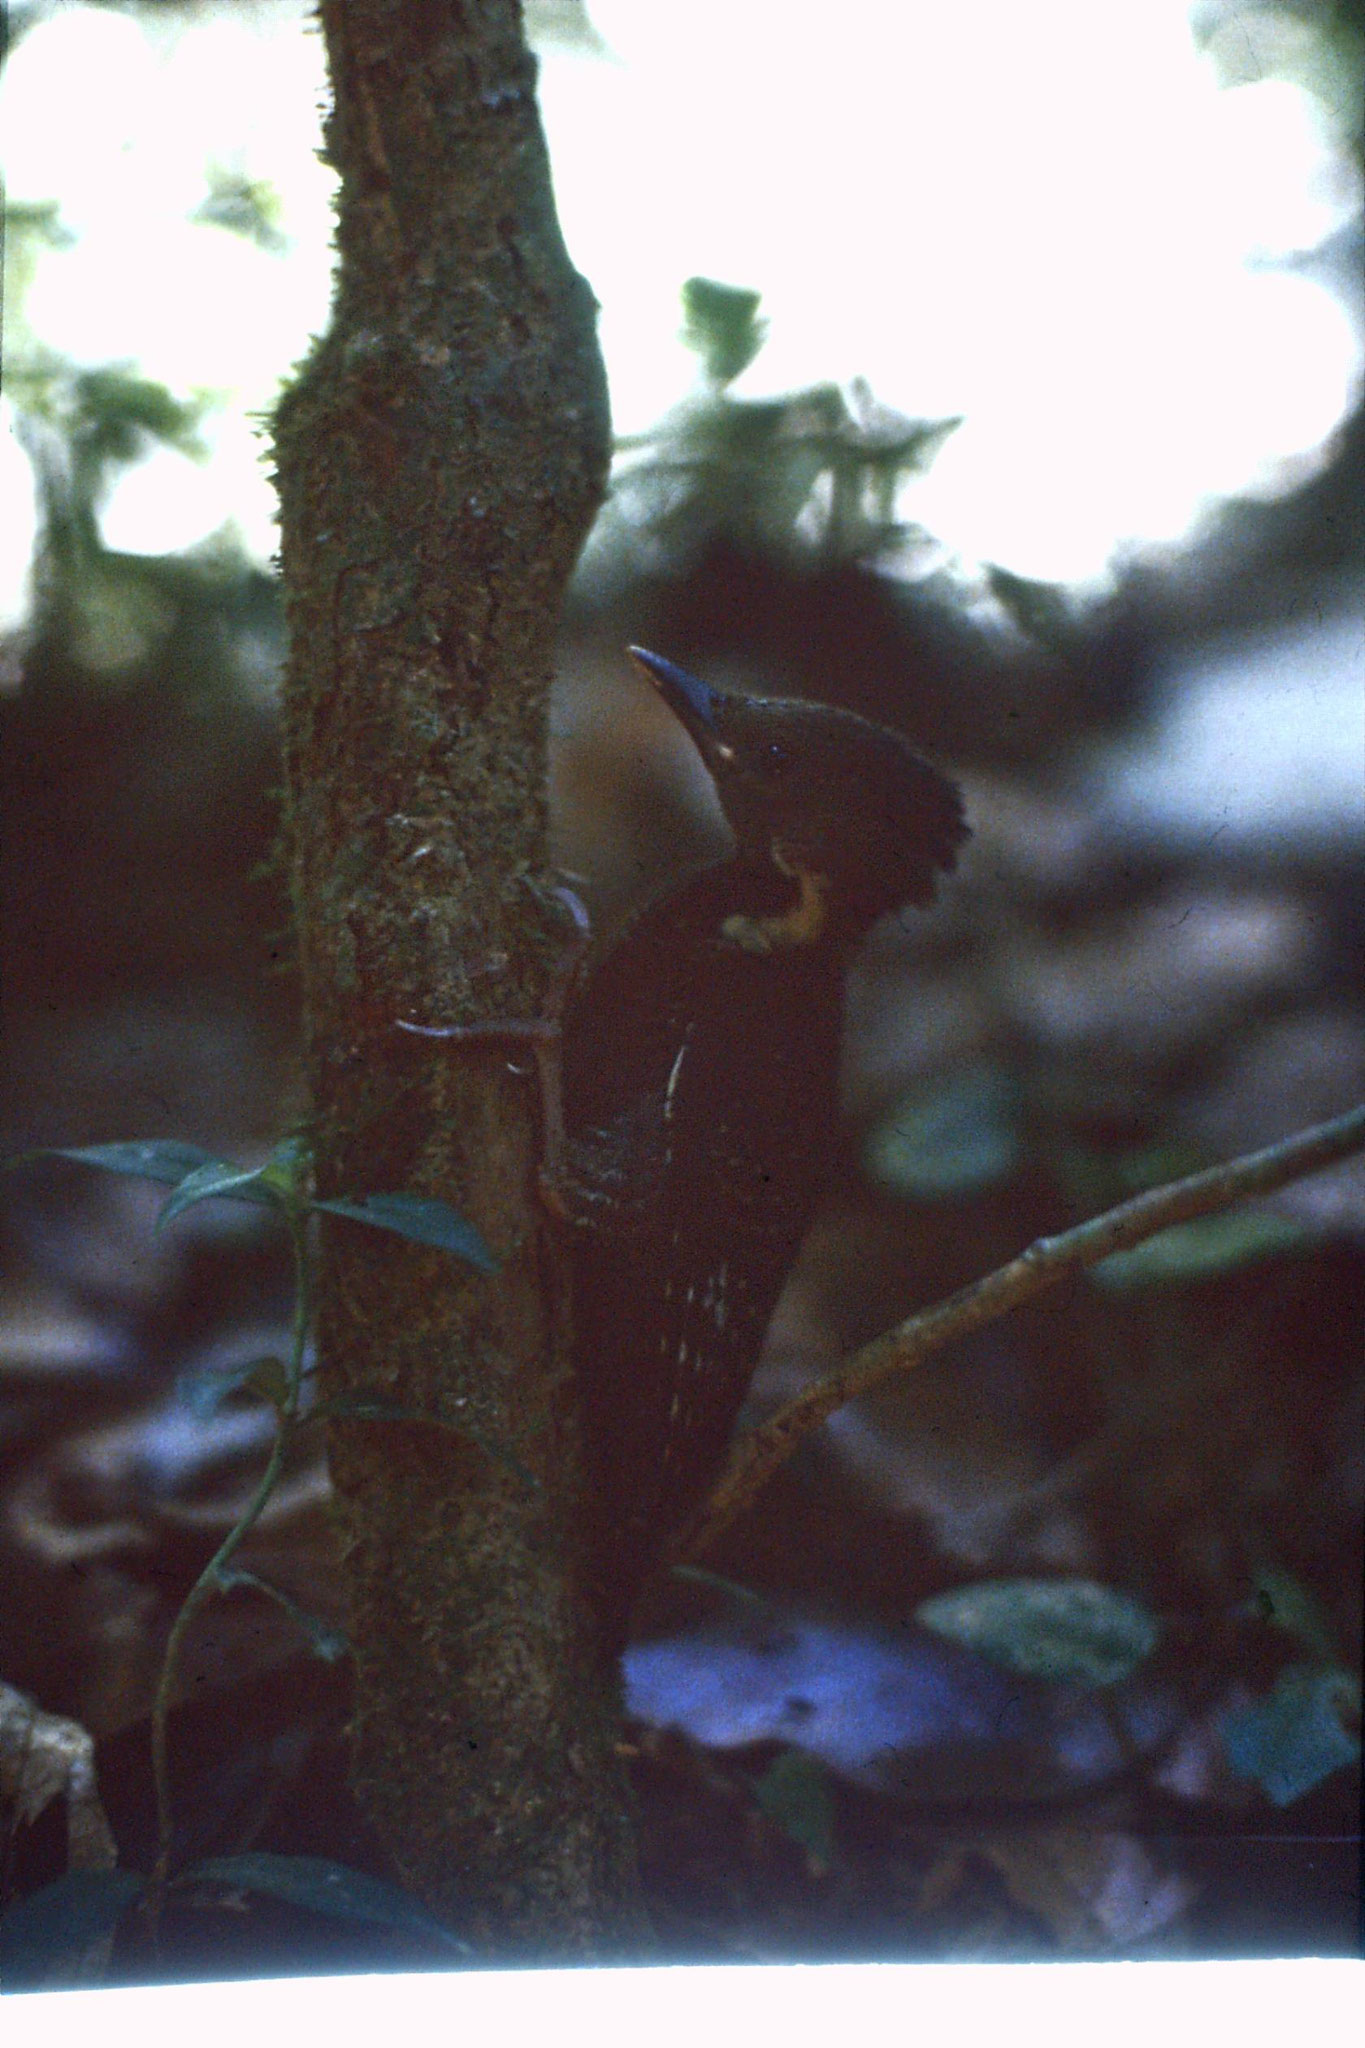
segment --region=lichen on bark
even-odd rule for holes
[[[445,1256],[339,1223],[323,1250],[318,1333],[323,1391],[443,1416],[445,1424],[335,1420],[329,1434],[356,1653],[356,1789],[408,1881],[490,1953],[568,1957],[620,1953],[639,1932],[631,1838],[614,1744],[614,1705],[580,1595],[581,1479],[563,1254],[535,1205],[535,1098],[495,1049],[457,1051],[402,1034],[397,1019],[452,1022],[536,1013],[557,944],[532,885],[545,863],[547,697],[562,592],[604,487],[610,435],[591,296],[560,240],[528,54],[514,0],[326,0],[320,9],[335,91],[327,146],[340,175],[338,283],[332,324],[280,405],[276,435],[290,655],[285,692],[286,791],[318,1179],[323,1195],[403,1188],[442,1195],[469,1216],[505,1261],[492,1281]]]

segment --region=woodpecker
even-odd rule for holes
[[[590,949],[567,986],[558,1052],[563,1171],[575,1197],[572,1254],[576,1369],[599,1516],[595,1598],[611,1647],[623,1647],[636,1594],[717,1475],[758,1360],[767,1325],[827,1177],[835,1145],[845,980],[850,956],[879,916],[906,905],[926,906],[967,832],[958,789],[892,732],[842,709],[717,690],[652,652],[629,650],[698,749],[734,838],[733,852],[674,879],[605,948]]]

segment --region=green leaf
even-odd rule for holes
[[[277,1189],[266,1179],[266,1168],[243,1168],[231,1162],[209,1160],[184,1177],[164,1205],[158,1216],[156,1227],[160,1230],[191,1207],[205,1200],[220,1197],[278,1206],[282,1199]]]
[[[755,1784],[755,1795],[764,1813],[793,1841],[824,1865],[830,1862],[833,1851],[834,1806],[824,1769],[815,1759],[796,1749],[786,1749]]]
[[[143,1140],[118,1142],[84,1147],[46,1147],[25,1153],[5,1163],[7,1168],[41,1158],[62,1158],[122,1175],[145,1178],[176,1186],[191,1173],[212,1162],[212,1155],[200,1147],[175,1140]]]
[[[171,1186],[175,1190],[158,1216],[158,1230],[198,1201],[220,1196],[267,1206],[280,1206],[295,1197],[307,1169],[308,1153],[302,1141],[292,1138],[282,1141],[261,1168],[247,1168],[217,1158],[202,1147],[177,1140],[122,1141],[83,1147],[46,1147],[27,1152],[4,1163],[6,1169],[42,1158],[62,1158],[126,1176],[145,1178]]]
[[[1204,1217],[1167,1229],[1128,1250],[1113,1254],[1091,1268],[1096,1278],[1108,1287],[1123,1288],[1196,1282],[1218,1277],[1271,1257],[1300,1251],[1312,1241],[1309,1233],[1291,1219],[1266,1211],[1240,1208]]]
[[[387,1926],[468,1953],[470,1947],[424,1909],[417,1901],[394,1885],[326,1858],[250,1852],[232,1856],[209,1858],[185,1870],[176,1881],[180,1884],[211,1882],[266,1895],[333,1917]]]
[[[82,1958],[94,1942],[112,1931],[123,1913],[145,1890],[145,1879],[136,1872],[118,1869],[103,1871],[73,1871],[11,1906],[0,1918],[0,1991],[37,1988]]]
[[[284,1610],[304,1634],[315,1653],[326,1663],[338,1662],[349,1653],[350,1646],[346,1635],[300,1605],[287,1593],[245,1568],[230,1565],[220,1568],[214,1575],[221,1592],[244,1588],[266,1595]]]
[[[987,1065],[968,1069],[928,1089],[918,1088],[901,1097],[871,1136],[865,1156],[870,1177],[897,1193],[926,1201],[972,1193],[1001,1181],[1017,1167],[1020,1150],[1016,1093],[1010,1077],[999,1066]]]
[[[1269,1696],[1226,1715],[1221,1730],[1228,1762],[1235,1773],[1256,1782],[1276,1806],[1287,1806],[1360,1757],[1360,1737],[1343,1726],[1344,1713],[1360,1714],[1360,1686],[1345,1671],[1298,1664],[1282,1672]]]
[[[1129,1596],[1087,1580],[1018,1580],[980,1582],[934,1597],[920,1606],[916,1617],[927,1627],[1019,1673],[1091,1687],[1110,1686],[1128,1677],[1153,1651],[1160,1635],[1157,1624],[1141,1604]]]
[[[342,1198],[316,1201],[311,1205],[318,1210],[386,1230],[414,1242],[454,1253],[483,1273],[496,1273],[500,1263],[474,1227],[442,1200],[404,1192],[373,1194],[354,1199]]]
[[[207,403],[201,399],[186,403],[175,399],[163,384],[134,375],[122,367],[110,366],[81,371],[76,380],[77,412],[73,435],[78,444],[102,461],[134,462],[143,452],[143,435],[201,460],[205,452],[196,428]]]
[[[287,1206],[307,1198],[312,1165],[311,1149],[306,1140],[291,1134],[278,1142],[260,1171],[262,1185]]]
[[[190,1369],[177,1376],[175,1390],[177,1399],[199,1417],[208,1418],[216,1414],[230,1394],[240,1389],[253,1393],[279,1411],[285,1406],[289,1393],[286,1367],[281,1359],[273,1355],[263,1355],[203,1369]]]
[[[728,285],[696,275],[686,280],[681,291],[684,313],[683,343],[700,358],[706,377],[715,384],[724,385],[736,378],[758,354],[766,336],[767,322],[759,317],[761,294],[755,290]]]

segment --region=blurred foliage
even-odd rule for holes
[[[112,680],[153,663],[173,633],[182,608],[194,593],[245,573],[209,549],[186,558],[129,556],[105,547],[98,517],[119,474],[160,446],[197,460],[204,453],[198,430],[206,399],[177,400],[164,386],[116,365],[80,370],[45,351],[15,356],[8,365],[7,388],[18,415],[17,436],[33,468],[39,512],[34,617],[30,636],[49,661],[54,655],[94,678]]]
[[[1076,650],[1082,625],[1077,613],[1060,587],[1020,576],[995,564],[986,564],[985,575],[990,592],[1024,637],[1048,652],[1064,658]]]
[[[795,1748],[789,1748],[776,1758],[754,1787],[759,1807],[776,1826],[820,1865],[829,1865],[834,1849],[834,1805],[827,1775],[818,1761]]]
[[[1344,1670],[1297,1664],[1282,1671],[1269,1695],[1225,1716],[1222,1733],[1228,1761],[1236,1773],[1257,1783],[1275,1806],[1287,1806],[1360,1758],[1360,1685]]]
[[[899,1098],[873,1132],[865,1151],[865,1164],[873,1181],[895,1193],[911,1199],[936,1200],[976,1193],[1006,1178],[1018,1165],[1021,1155],[1018,1092],[1008,1071],[996,1062],[966,1067],[928,1086],[917,1086]]]
[[[1090,1269],[1094,1280],[1110,1290],[1185,1285],[1220,1279],[1273,1259],[1310,1250],[1316,1241],[1314,1233],[1300,1222],[1265,1206],[1243,1205],[1171,1227],[1125,1251],[1115,1253]],[[1093,1147],[1070,1140],[1053,1145],[1050,1162],[1078,1218],[1211,1166],[1213,1160],[1185,1142],[1167,1140],[1130,1147]]]
[[[279,225],[282,210],[278,194],[270,184],[217,166],[209,166],[210,193],[192,217],[220,226],[274,254],[287,250],[288,242]]]
[[[46,353],[10,365],[7,381],[12,397],[22,410],[24,443],[34,467],[43,507],[45,547],[50,556],[82,547],[98,553],[102,548],[96,515],[120,469],[139,461],[155,446],[169,447],[195,460],[205,453],[197,431],[205,400],[178,401],[164,386],[114,365],[79,371]]]
[[[3,212],[3,298],[5,350],[5,383],[9,385],[23,356],[28,336],[23,312],[38,257],[44,248],[69,248],[75,239],[61,221],[59,205],[54,201],[34,205],[6,201]]]
[[[1159,1639],[1158,1625],[1142,1604],[1127,1594],[1084,1580],[1017,1580],[972,1583],[929,1599],[917,1609],[917,1620],[932,1630],[1018,1673],[1089,1687],[1110,1686],[1128,1678],[1151,1655]]]
[[[930,542],[923,530],[898,518],[896,498],[905,479],[926,469],[958,420],[914,421],[876,402],[865,384],[818,384],[784,396],[759,399],[738,398],[728,387],[757,357],[766,333],[758,293],[694,277],[683,286],[684,339],[699,360],[698,388],[649,433],[620,440],[611,496],[590,548],[590,558],[615,554],[640,573],[681,573],[718,541],[817,571]]]
[[[1093,1267],[1094,1277],[1105,1286],[1119,1288],[1190,1283],[1223,1276],[1271,1257],[1304,1251],[1312,1242],[1311,1234],[1293,1220],[1262,1209],[1242,1208],[1180,1224],[1126,1251],[1117,1253]]]
[[[120,1869],[70,1871],[42,1889],[12,1904],[0,1918],[0,1980],[7,1992],[61,1987],[86,1981],[93,1964],[94,1982],[102,1976],[101,1942],[111,1935],[120,1918],[142,1895],[146,1883],[139,1873]]]
[[[534,51],[556,47],[589,56],[605,56],[609,49],[588,15],[585,0],[522,0],[527,39]]]
[[[1290,1573],[1268,1568],[1253,1574],[1255,1611],[1264,1621],[1288,1634],[1321,1661],[1330,1664],[1335,1660],[1337,1652],[1332,1630],[1322,1606],[1309,1589]]]
[[[413,1934],[441,1949],[469,1953],[469,1945],[429,1914],[414,1897],[383,1880],[325,1858],[248,1852],[236,1855],[207,1859],[183,1874],[182,1884],[214,1884],[279,1897],[288,1903],[339,1919],[372,1922]]]
[[[416,1899],[391,1882],[329,1858],[253,1852],[205,1858],[180,1872],[172,1882],[178,1891],[194,1894],[196,1912],[241,1913],[243,1893],[260,1895],[326,1918],[372,1925],[409,1937],[431,1960],[449,1960],[452,1952],[469,1954],[469,1945],[429,1915]],[[6,1991],[44,1990],[104,1980],[109,1940],[121,1924],[126,1928],[149,1883],[139,1871],[120,1869],[70,1872],[10,1906],[0,1918],[0,1971]],[[393,1962],[419,1959],[396,1955]]]
[[[1265,1568],[1253,1574],[1253,1614],[1294,1640],[1308,1655],[1281,1670],[1270,1693],[1228,1711],[1221,1726],[1225,1753],[1234,1772],[1257,1783],[1274,1805],[1287,1807],[1340,1770],[1353,1766],[1360,1757],[1361,1688],[1359,1680],[1339,1658],[1334,1631],[1320,1602],[1298,1578],[1284,1570]]]
[[[1359,0],[1200,0],[1192,10],[1193,25],[1215,67],[1220,83],[1229,86],[1275,79],[1295,84],[1313,96],[1342,136],[1359,147],[1365,127],[1365,14]]]
[[[183,695],[237,680],[239,667],[259,672],[263,652],[272,666],[279,637],[272,580],[249,567],[226,532],[180,555],[133,555],[106,546],[100,517],[122,475],[161,449],[198,463],[208,454],[199,428],[215,400],[205,391],[177,394],[125,363],[80,366],[37,341],[28,324],[25,305],[42,250],[72,244],[56,203],[6,209],[4,290],[5,390],[14,414],[15,436],[32,469],[38,522],[31,619],[20,637],[29,676],[49,691],[59,680],[125,689],[149,682]],[[274,234],[272,194],[224,174],[214,178],[202,215],[267,244]],[[245,635],[256,644],[244,665],[233,658]]]
[[[737,378],[756,357],[766,340],[767,322],[758,317],[762,294],[750,289],[734,287],[698,276],[685,281],[682,291],[684,314],[683,339],[699,360],[705,381],[718,388]]]
[[[249,564],[227,529],[183,553],[139,554],[108,547],[100,523],[105,504],[123,473],[162,450],[195,460],[206,398],[177,394],[121,365],[83,368],[21,343],[5,363],[16,438],[31,465],[38,520],[28,620],[6,637],[1,779],[12,844],[24,854],[6,865],[10,990],[29,984],[48,1001],[79,988],[149,985],[193,972],[258,980],[267,958],[282,958],[283,899],[278,882],[260,883],[279,816],[271,785],[278,757],[271,702],[282,659],[283,627],[275,580]]]
[[[1130,1149],[1084,1145],[1061,1134],[1047,1089],[1024,1089],[1009,1068],[996,1060],[968,1064],[929,1082],[919,1082],[896,1098],[871,1131],[862,1160],[871,1181],[896,1196],[921,1203],[956,1200],[994,1188],[1028,1165],[1050,1167],[1065,1190],[1077,1220],[1208,1166],[1211,1161],[1185,1143],[1146,1144]],[[1224,1277],[1273,1258],[1308,1251],[1317,1240],[1305,1225],[1265,1207],[1243,1206],[1176,1225],[1094,1266],[1093,1279],[1110,1289],[1192,1284]]]

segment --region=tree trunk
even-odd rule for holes
[[[639,1930],[633,1844],[614,1741],[614,1704],[580,1599],[581,1476],[563,1255],[537,1209],[535,1094],[498,1049],[459,1050],[402,1034],[395,1020],[455,1022],[536,1014],[560,938],[528,886],[545,863],[546,703],[561,595],[604,485],[610,436],[591,294],[562,248],[517,0],[324,0],[321,10],[335,91],[328,146],[341,175],[339,287],[332,326],[281,405],[276,431],[291,655],[284,702],[287,793],[319,1193],[415,1190],[452,1201],[505,1259],[496,1278],[364,1226],[331,1224],[322,1252],[318,1330],[324,1396],[363,1397],[458,1424],[353,1419],[329,1425],[356,1664],[356,1783],[362,1802],[413,1888],[495,1954],[567,1957],[620,1953]]]

